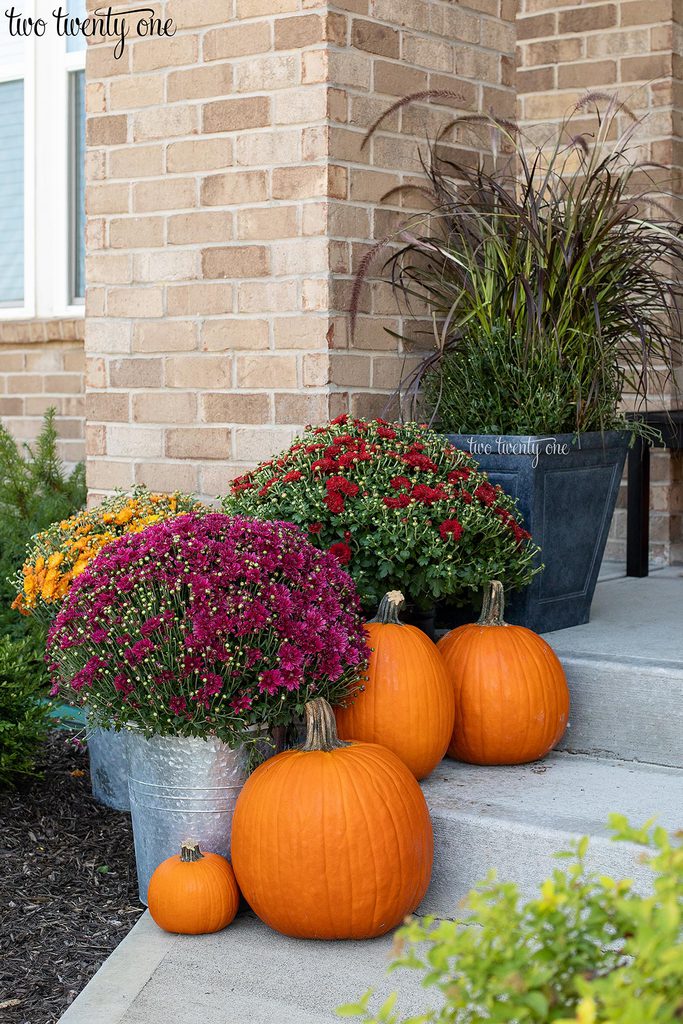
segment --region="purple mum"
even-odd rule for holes
[[[314,693],[336,703],[356,688],[367,665],[368,651],[359,602],[352,580],[333,555],[316,549],[299,528],[289,523],[263,521],[214,513],[203,515],[192,513],[149,526],[141,533],[125,536],[105,547],[74,584],[49,633],[47,658],[59,693],[88,704],[102,721],[135,722],[148,733],[216,734],[228,742],[237,742],[249,724],[285,724],[299,716],[307,699]]]

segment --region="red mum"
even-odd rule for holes
[[[282,479],[282,483],[288,483],[297,481],[302,479],[303,475],[301,471],[295,470],[287,473]]]
[[[352,551],[348,544],[341,542],[337,542],[328,549],[330,553],[334,555],[341,564],[347,564],[350,562],[352,555]]]
[[[322,525],[320,522],[316,522],[308,525],[308,529],[309,533],[316,535],[322,533]]]
[[[442,522],[439,527],[439,530],[441,537],[444,541],[451,537],[457,541],[461,538],[463,532],[463,528],[460,522],[455,519],[450,519]]]
[[[489,483],[483,483],[476,488],[473,495],[482,502],[486,506],[491,507],[497,499],[498,495],[497,489]]]
[[[339,514],[344,511],[345,505],[343,495],[335,491],[329,493],[324,497],[323,501],[331,513],[335,514]]]

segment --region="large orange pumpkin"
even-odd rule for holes
[[[302,748],[285,751],[263,763],[248,779],[238,799],[234,813],[231,842],[232,861],[241,890],[256,914],[271,928],[296,938],[339,939],[363,939],[381,935],[395,927],[420,904],[429,883],[433,856],[433,837],[428,809],[422,791],[410,772],[394,753],[375,744],[341,742],[337,737],[333,712],[328,703],[319,697],[306,705],[307,739]]]
[[[526,763],[541,758],[555,746],[566,729],[569,711],[569,692],[564,671],[552,648],[539,635],[524,627],[506,624],[503,617],[504,597],[502,583],[493,580],[487,587],[481,616],[476,624],[469,624],[452,631],[437,644],[447,665],[455,691],[455,725],[448,753],[450,757],[474,764],[489,765]]]
[[[167,931],[185,934],[202,934],[219,931],[232,922],[239,906],[240,894],[231,865],[224,857],[213,853],[202,853],[196,840],[192,839],[181,844],[181,853],[165,860],[156,869],[150,881],[148,891],[148,905],[150,913],[157,925]]]
[[[391,591],[383,598],[376,617],[365,625],[371,650],[366,686],[351,705],[335,710],[339,737],[381,744],[396,753],[418,779],[425,778],[445,755],[453,729],[454,717],[453,689],[442,658],[435,644],[420,629],[400,622],[399,612],[404,602],[401,592]]]

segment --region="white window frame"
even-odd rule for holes
[[[70,167],[69,74],[85,68],[85,51],[66,52],[66,38],[57,36],[51,14],[54,5],[52,0],[36,0],[40,14],[49,24],[44,37],[27,40],[24,66],[0,67],[0,82],[24,79],[24,187],[25,219],[24,244],[24,302],[22,306],[0,306],[0,320],[58,317],[73,318],[84,316],[84,302],[70,302],[70,264],[71,258],[70,221],[71,216]],[[35,11],[35,1],[23,4],[22,13],[27,16]]]

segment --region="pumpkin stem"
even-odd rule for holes
[[[503,585],[499,580],[494,580],[487,583],[484,592],[481,614],[477,624],[484,626],[505,626],[508,624],[504,620],[504,590]]]
[[[192,838],[184,840],[181,844],[180,861],[186,863],[195,862],[203,858],[199,845],[198,840]]]
[[[334,713],[329,703],[323,698],[317,698],[310,701],[305,705],[306,719],[306,740],[300,749],[307,752],[314,751],[323,751],[327,752],[350,745],[349,743],[339,740]]]
[[[369,621],[373,623],[403,625],[399,618],[399,614],[405,604],[405,600],[403,595],[398,589],[385,594],[380,603],[376,616]]]

